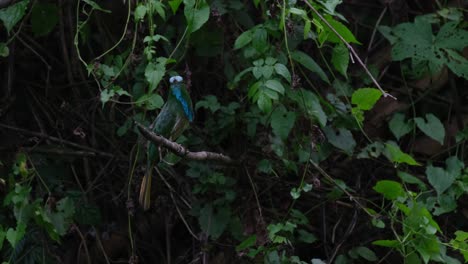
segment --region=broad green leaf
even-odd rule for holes
[[[35,36],[42,36],[46,35],[51,32],[58,22],[59,18],[58,13],[58,9],[55,4],[47,3],[36,3],[32,10],[31,18],[32,30]]]
[[[349,51],[347,47],[343,44],[341,43],[336,45],[333,49],[331,61],[336,70],[341,74],[347,79],[347,71],[349,63],[350,57]]]
[[[435,167],[431,165],[429,165],[426,169],[426,173],[429,183],[433,186],[436,191],[438,195],[440,195],[445,191],[453,184],[455,180],[455,176],[450,173],[439,167]]]
[[[135,21],[138,22],[139,22],[144,19],[145,16],[147,12],[147,8],[145,4],[140,3],[137,7],[134,12]]]
[[[155,93],[153,94],[145,94],[136,101],[136,105],[140,107],[144,106],[147,110],[153,110],[158,109],[162,107],[164,103],[164,101],[160,95]]]
[[[373,188],[375,191],[383,195],[386,199],[391,200],[395,200],[399,197],[403,197],[405,196],[405,192],[401,184],[395,181],[387,180],[382,180],[377,182],[377,183]]]
[[[250,248],[250,247],[255,246],[255,244],[257,240],[257,236],[255,235],[251,235],[243,241],[237,246],[236,247],[236,251],[241,251],[245,249]]]
[[[264,52],[268,47],[268,41],[267,43],[268,38],[268,34],[265,28],[261,27],[257,27],[254,31],[252,37],[252,46],[260,53]]]
[[[265,113],[270,113],[271,111],[272,106],[272,102],[270,98],[269,98],[264,94],[260,94],[257,101],[257,104],[260,110],[261,110]]]
[[[252,41],[253,37],[252,31],[248,30],[246,31],[245,31],[240,35],[237,38],[234,44],[234,50],[240,49],[248,44]]]
[[[419,189],[422,191],[428,190],[424,182],[418,178],[412,175],[402,171],[398,171],[397,174],[403,182],[410,184],[414,184],[418,185]]]
[[[445,133],[445,129],[443,125],[439,119],[435,116],[432,114],[426,114],[426,121],[422,118],[418,117],[414,119],[418,128],[425,134],[431,138],[437,141],[442,145],[444,144]]]
[[[288,69],[285,65],[280,63],[276,63],[274,66],[275,72],[279,75],[286,79],[290,84],[291,82],[291,77],[290,73]]]
[[[455,240],[463,242],[468,241],[468,232],[463,231],[459,230],[455,232],[456,237]]]
[[[400,242],[396,240],[377,240],[372,242],[373,245],[384,246],[382,247],[398,248],[400,246]]]
[[[271,126],[274,134],[278,136],[282,139],[285,140],[288,136],[295,123],[296,114],[293,112],[288,111],[285,107],[281,105],[274,110],[271,117]]]
[[[305,243],[311,244],[317,241],[317,237],[313,234],[305,230],[301,229],[299,229],[298,232],[299,236],[299,240]]]
[[[10,228],[7,230],[6,234],[6,238],[12,247],[13,248],[15,248],[16,244],[23,238],[26,232],[26,224],[19,222],[18,221],[16,229]]]
[[[325,127],[327,120],[327,116],[322,107],[319,99],[315,94],[310,91],[302,89],[298,89],[300,90],[291,91],[287,93],[290,98],[295,101],[298,106],[307,114],[307,117],[317,120],[321,127]]]
[[[297,8],[296,8],[293,7],[289,9],[289,12],[292,14],[297,15],[301,17],[306,19],[307,17],[307,12],[305,10]]]
[[[145,73],[145,77],[146,79],[149,84],[149,91],[147,92],[151,93],[154,89],[155,90],[158,85],[163,78],[165,74],[165,64],[160,62],[156,63],[151,62],[146,66]]]
[[[374,252],[368,248],[363,246],[355,248],[355,252],[360,256],[368,261],[374,262],[378,260],[378,259]]]
[[[277,61],[277,59],[271,57],[267,57],[265,60],[265,64],[271,66],[273,66]]]
[[[210,15],[210,7],[205,0],[201,0],[197,2],[194,0],[184,0],[185,7],[184,12],[185,17],[187,21],[187,25],[189,28],[189,32],[192,33],[196,31],[202,27],[208,20]]]
[[[231,216],[231,213],[229,207],[213,208],[212,204],[206,204],[200,211],[200,215],[198,219],[201,229],[212,238],[216,239],[223,233],[226,228]]]
[[[218,101],[216,96],[212,95],[208,95],[204,97],[203,100],[199,100],[196,104],[195,109],[198,110],[199,108],[203,108],[210,109],[211,112],[213,113],[219,110],[221,107],[220,103]]]
[[[391,29],[387,27],[380,27],[380,30],[393,46],[392,51],[392,58],[396,61],[401,61],[410,57],[414,74],[417,77],[427,72],[434,74],[438,73],[445,64],[458,76],[468,79],[468,61],[459,53],[466,45],[466,40],[468,37],[468,31],[457,28],[459,23],[454,21],[444,23],[435,37],[433,33],[431,22],[426,19],[422,19],[418,16],[413,23],[402,23]]]
[[[180,5],[183,1],[184,0],[172,0],[168,2],[170,6],[172,11],[174,15],[177,11]]]
[[[106,89],[102,90],[100,95],[100,99],[103,105],[109,101],[115,94],[115,92],[113,90],[109,89]]]
[[[299,63],[306,68],[311,71],[315,73],[325,82],[329,84],[330,84],[330,82],[327,75],[326,74],[318,64],[307,54],[303,52],[296,50],[291,53],[291,58],[295,61]]]
[[[305,40],[309,38],[311,29],[311,22],[310,20],[306,20],[304,25],[303,34],[303,39]]]
[[[265,82],[265,86],[270,89],[275,91],[281,94],[284,94],[285,90],[283,86],[279,81],[273,79]]]
[[[462,176],[462,171],[465,167],[464,163],[463,162],[459,160],[457,156],[452,156],[446,159],[447,171],[447,172],[451,174],[453,177],[458,178],[461,176]]]
[[[330,144],[344,151],[348,154],[351,155],[356,145],[356,143],[353,137],[353,136],[349,130],[344,128],[339,128],[337,133],[330,127],[328,126],[324,128],[324,132]]]
[[[398,164],[403,163],[407,163],[405,164],[416,166],[420,166],[420,164],[414,160],[411,156],[405,153],[397,146],[393,144],[387,143],[385,143],[385,150],[388,152],[386,156],[393,162]]]
[[[8,32],[9,33],[14,26],[22,19],[24,15],[29,2],[29,0],[23,0],[0,10],[0,19],[3,23]]]
[[[260,0],[253,0],[255,6],[257,9],[260,2]]]
[[[268,79],[272,76],[274,70],[273,66],[270,66],[266,65],[262,67],[261,66],[260,70],[263,76],[263,78]]]
[[[326,16],[326,19],[328,22],[339,34],[346,42],[351,43],[361,44],[355,37],[352,33],[345,25],[340,22],[335,20],[330,16]],[[320,32],[319,31],[318,39],[321,46],[325,41],[328,41],[334,43],[340,43],[342,42],[340,38],[326,25],[323,26],[324,30]]]
[[[153,1],[151,5],[151,6],[156,13],[158,13],[161,18],[163,18],[163,20],[166,20],[166,15],[163,3],[158,1]]]
[[[318,0],[317,2],[321,4],[324,8],[327,13],[331,15],[338,15],[335,11],[336,7],[343,2],[341,1],[343,0]]]
[[[373,88],[361,88],[357,90],[352,94],[352,103],[356,105],[360,109],[365,111],[368,110],[372,109],[372,108],[382,95],[381,91],[377,89]]]
[[[9,49],[7,45],[5,44],[7,43],[1,42],[0,43],[0,57],[8,57],[9,53]]]
[[[405,121],[405,115],[401,113],[395,113],[392,118],[389,122],[389,127],[392,133],[396,138],[398,140],[403,136],[407,134],[412,131],[412,127],[409,123]]]

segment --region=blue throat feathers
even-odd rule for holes
[[[183,98],[182,89],[181,85],[178,83],[174,84],[173,85],[173,89],[171,89],[172,93],[181,104],[183,108],[185,114],[188,120],[191,122],[193,121],[193,114],[187,101]]]

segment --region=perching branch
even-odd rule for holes
[[[150,130],[141,124],[135,121],[134,123],[145,138],[154,143],[165,148],[177,155],[185,158],[191,160],[199,160],[197,161],[209,160],[218,161],[229,164],[234,164],[238,162],[223,154],[205,151],[196,152],[192,152],[178,143],[174,142],[154,133]]]

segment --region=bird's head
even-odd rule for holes
[[[173,76],[172,78],[171,76],[169,80],[170,84],[174,84],[181,83],[183,80],[184,79],[180,76]]]

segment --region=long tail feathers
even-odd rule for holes
[[[151,194],[151,172],[152,168],[149,168],[147,173],[144,177],[141,184],[139,196],[139,202],[145,211],[149,209],[150,208]]]

